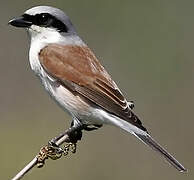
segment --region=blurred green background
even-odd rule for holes
[[[193,131],[194,121],[193,113],[194,99],[194,1],[188,0],[128,0],[124,1],[114,0],[84,0],[80,1],[70,0],[40,1],[34,0],[1,1],[0,12],[0,37],[1,41],[0,52],[0,112],[1,116],[0,123],[0,134],[1,138],[0,153],[0,179],[9,179],[33,158],[43,144],[47,144],[47,141],[69,127],[70,119],[49,97],[40,85],[39,81],[34,75],[29,66],[28,58],[29,40],[25,31],[8,26],[7,23],[12,17],[20,15],[27,9],[39,5],[51,5],[62,9],[70,16],[80,35],[94,51],[128,99],[135,101],[135,111],[143,121],[145,125],[155,138],[189,169],[188,174],[180,174],[156,154],[132,136],[114,127],[106,127],[94,132],[85,132],[82,140],[78,145],[78,150],[76,154],[56,161],[49,160],[43,169],[33,169],[24,179],[28,180],[37,179],[65,179],[72,180],[79,179],[90,180],[109,179],[113,180],[124,179],[137,179],[152,180],[174,179],[178,180],[194,178],[193,170],[194,166],[194,145],[193,141],[194,135]]]

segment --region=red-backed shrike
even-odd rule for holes
[[[40,79],[46,90],[55,101],[66,111],[71,115],[75,126],[80,123],[89,126],[101,127],[104,124],[108,124],[116,126],[134,135],[143,142],[158,152],[172,165],[179,171],[186,171],[186,169],[171,155],[152,138],[137,116],[133,113],[132,108],[133,104],[126,100],[116,84],[111,77],[100,63],[94,54],[78,35],[68,16],[62,11],[56,8],[45,6],[39,6],[27,10],[21,17],[13,19],[8,23],[14,26],[25,28],[31,37],[31,43],[29,57],[31,68]]]

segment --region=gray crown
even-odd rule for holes
[[[69,17],[61,10],[60,9],[49,6],[37,6],[32,8],[31,8],[26,11],[25,10],[25,14],[34,15],[44,13],[48,13],[55,17],[62,22],[68,27],[71,32],[76,32],[75,28],[72,23]]]

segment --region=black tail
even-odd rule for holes
[[[184,167],[183,165],[182,165],[170,154],[160,145],[149,135],[144,135],[135,133],[136,136],[142,141],[149,146],[154,150],[160,153],[161,156],[165,158],[168,162],[178,170],[181,172],[183,172],[187,171]]]

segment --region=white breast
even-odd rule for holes
[[[47,74],[42,67],[39,60],[39,54],[40,50],[46,46],[51,43],[55,43],[67,45],[85,45],[81,39],[77,36],[73,36],[65,37],[61,36],[58,32],[54,31],[51,31],[43,33],[38,33],[34,34],[34,30],[33,33],[31,32],[32,36],[29,57],[31,68],[40,79],[42,83],[46,90],[50,95],[62,108],[73,116],[80,118],[78,119],[83,119],[87,121],[91,120],[92,114],[94,112],[92,108],[83,99],[78,96],[76,96],[71,92],[58,83],[58,82]]]

